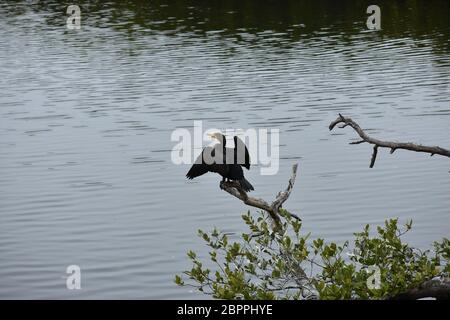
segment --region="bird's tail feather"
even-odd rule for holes
[[[254,188],[244,177],[240,179],[239,182],[241,186],[241,187],[244,191],[248,192],[255,189]]]

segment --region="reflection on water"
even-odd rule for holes
[[[200,297],[172,284],[173,275],[188,267],[184,254],[187,249],[199,249],[202,242],[195,237],[197,228],[210,230],[214,225],[239,234],[243,229],[239,216],[247,208],[218,189],[219,178],[209,174],[189,183],[183,177],[189,166],[174,166],[170,160],[170,133],[178,127],[192,128],[194,120],[203,120],[204,128],[280,128],[280,174],[261,177],[255,169],[245,174],[255,187],[255,196],[271,199],[286,183],[292,163],[300,161],[300,175],[287,207],[303,217],[305,232],[342,242],[367,223],[380,223],[387,217],[413,218],[416,226],[408,241],[425,248],[434,240],[449,234],[449,159],[399,151],[393,155],[381,150],[375,169],[367,169],[372,148],[366,145],[348,146],[356,134],[348,129],[329,132],[327,126],[339,112],[352,117],[376,137],[449,147],[450,111],[449,3],[445,1],[378,1],[382,11],[382,31],[365,31],[366,3],[319,1],[235,1],[213,4],[208,1],[184,1],[173,4],[163,1],[81,2],[82,28],[76,32],[65,29],[66,8],[57,1],[18,1],[0,3],[0,209],[0,298],[181,298]],[[65,290],[66,266],[77,263],[82,270],[82,291]]]

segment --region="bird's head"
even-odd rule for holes
[[[212,140],[216,140],[220,143],[224,144],[226,143],[226,139],[224,135],[220,132],[216,131],[218,132],[212,132],[207,134]]]

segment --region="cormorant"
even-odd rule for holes
[[[242,168],[243,167],[250,169],[250,159],[248,150],[243,142],[236,136],[234,136],[234,148],[226,148],[226,139],[224,135],[218,132],[207,135],[219,141],[219,143],[211,147],[205,147],[192,166],[186,175],[189,180],[209,172],[214,172],[219,174],[223,177],[222,181],[229,180],[238,181],[242,189],[247,192],[255,189],[253,187],[245,178]]]

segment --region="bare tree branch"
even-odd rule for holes
[[[373,153],[370,164],[370,169],[374,166],[378,150],[379,147],[391,149],[390,153],[392,154],[395,150],[400,149],[408,150],[418,152],[428,153],[432,156],[436,154],[448,157],[450,157],[450,150],[442,148],[438,146],[426,146],[418,144],[412,143],[408,143],[385,141],[379,140],[368,136],[361,128],[357,123],[350,118],[342,116],[341,114],[338,115],[340,116],[329,125],[329,131],[333,130],[336,125],[340,123],[344,124],[339,128],[343,128],[347,126],[351,126],[358,134],[362,140],[356,142],[352,142],[349,144],[358,144],[366,142],[374,145]]]
[[[250,197],[248,195],[241,187],[239,183],[235,181],[225,182],[221,181],[220,188],[244,202],[247,205],[255,207],[264,210],[269,214],[278,227],[281,223],[279,215],[279,211],[283,204],[288,198],[293,188],[296,177],[297,169],[299,164],[294,164],[292,170],[292,174],[289,180],[288,185],[285,191],[279,192],[275,200],[270,204],[262,199]],[[291,213],[290,216],[298,220],[302,220],[298,216]]]
[[[293,188],[296,177],[297,172],[298,164],[294,164],[292,170],[292,174],[288,182],[288,186],[284,192],[279,192],[275,200],[271,205],[271,209],[272,208],[274,212],[278,212],[284,202],[287,200],[291,193]]]
[[[450,300],[450,279],[434,279],[426,281],[419,286],[411,289],[403,293],[401,293],[390,298],[392,300],[414,300],[422,298],[432,297],[438,300],[442,299],[446,300]]]

